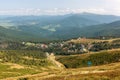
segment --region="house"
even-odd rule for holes
[[[41,44],[41,48],[44,49],[48,48],[49,47],[45,44]]]
[[[81,46],[80,52],[88,52],[88,51],[82,43]]]

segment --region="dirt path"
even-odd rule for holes
[[[42,80],[48,78],[50,78],[58,76],[62,76],[62,75],[66,76],[66,77],[71,75],[71,71],[69,74],[69,70],[62,70],[62,72],[54,73],[49,74],[51,73],[49,72],[45,72],[37,74],[31,75],[27,75],[23,76],[13,77],[2,79],[0,79],[1,80],[17,80],[21,78],[27,78],[31,80],[33,79],[34,80]],[[75,71],[76,72],[72,71],[72,75],[83,74],[96,73],[102,73],[107,72],[111,72],[112,70],[101,71],[95,70],[91,71],[85,70],[87,71],[80,71],[78,70],[77,72]]]
[[[49,74],[49,72],[45,72],[41,73],[32,75],[28,75],[15,77],[6,78],[4,79],[0,79],[1,80],[17,80],[21,78],[27,78],[31,80],[31,79],[40,80],[47,78],[49,78],[54,77],[59,75],[55,74]],[[72,75],[83,74],[96,73],[100,73],[109,72],[107,71],[79,71],[81,72],[77,71],[79,72]],[[65,76],[69,76],[69,74],[65,74]],[[60,72],[60,74],[61,74],[61,73]]]
[[[64,65],[61,63],[55,60],[55,56],[52,54],[48,56],[48,58],[51,62],[52,60],[52,63],[58,67],[60,69],[65,69]]]
[[[13,77],[2,79],[0,79],[1,80],[16,80],[20,78],[24,78],[31,77],[41,77],[49,75],[49,73],[48,72],[44,72],[42,73],[31,75],[27,75],[23,76]]]

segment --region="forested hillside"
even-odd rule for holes
[[[69,14],[65,15],[51,16],[47,15],[41,16],[10,16],[4,17],[6,16],[0,16],[0,34],[1,39],[8,39],[25,40],[29,41],[34,40],[38,41],[50,40],[67,39],[73,38],[81,36],[88,37],[105,36],[114,36],[119,37],[117,32],[119,32],[119,22],[111,23],[112,22],[119,20],[120,20],[120,18],[119,16],[107,15],[102,15],[87,13],[82,13],[80,14]],[[114,25],[118,26],[117,27],[117,29],[113,29]],[[111,24],[108,24],[109,23]],[[31,39],[32,38],[34,39]]]

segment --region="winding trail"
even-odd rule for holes
[[[54,54],[52,54],[47,57],[54,65],[60,69],[65,69],[65,66],[61,63],[55,60],[55,58]]]

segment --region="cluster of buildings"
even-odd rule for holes
[[[28,47],[34,47],[40,49],[44,49],[48,48],[48,45],[43,43],[37,43],[27,42],[23,42],[21,43]]]
[[[50,49],[55,53],[59,52],[63,53],[61,52],[72,53],[83,53],[88,52],[88,48],[89,50],[88,45],[82,44],[77,44],[70,42],[66,42],[62,41],[64,42],[57,42],[51,43],[53,42],[49,43],[44,44],[46,43],[38,43],[34,44],[36,43],[26,42],[21,43],[27,46],[32,46],[45,51],[48,52],[49,52],[49,48]]]

